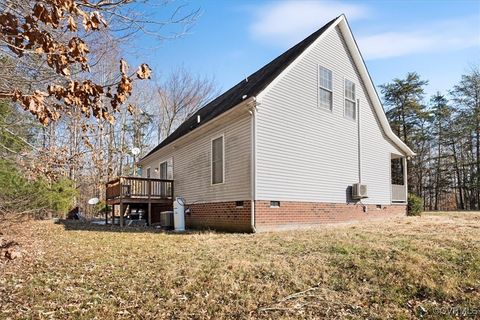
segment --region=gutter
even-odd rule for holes
[[[154,158],[157,153],[168,148],[174,148],[180,143],[186,139],[194,135],[203,130],[208,130],[208,126],[215,122],[215,121],[223,118],[231,114],[243,106],[247,106],[251,103],[256,101],[254,97],[250,97],[239,103],[225,112],[213,118],[206,122],[202,123],[198,126],[184,135],[174,140],[160,149],[157,150],[153,153],[140,159],[137,164],[141,165],[145,162],[152,158]]]

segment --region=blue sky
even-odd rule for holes
[[[445,92],[455,84],[471,65],[480,64],[480,0],[474,1],[268,1],[189,1],[185,10],[200,8],[202,14],[188,34],[181,38],[160,43],[155,39],[144,36],[138,38],[135,60],[140,59],[150,64],[158,78],[181,64],[194,73],[214,77],[219,88],[224,91],[277,56],[336,16],[345,13],[364,57],[374,82],[377,86],[398,77],[403,77],[407,72],[416,71],[425,79],[431,81],[426,91],[429,96],[437,91]]]

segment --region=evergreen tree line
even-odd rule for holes
[[[23,157],[34,151],[36,147],[32,143],[40,128],[35,122],[28,122],[29,126],[21,124],[26,122],[24,114],[13,108],[8,103],[0,101],[0,221],[9,216],[20,216],[39,217],[50,216],[56,213],[65,213],[71,208],[78,193],[74,186],[73,181],[64,176],[59,176],[55,179],[49,179],[47,174],[34,174],[37,168],[31,167],[32,163]],[[22,155],[14,158],[10,155]]]
[[[391,82],[380,86],[387,117],[393,130],[417,155],[408,160],[408,187],[410,192],[424,199],[424,210],[480,210],[480,69],[476,66],[463,75],[458,83],[446,93],[438,92],[428,99],[424,91],[429,82],[423,79],[416,72],[408,73],[404,79],[395,79]]]

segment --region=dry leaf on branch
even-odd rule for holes
[[[136,74],[139,79],[151,79],[151,70],[147,63],[146,65],[145,63],[140,65]]]
[[[72,16],[69,16],[68,19],[68,29],[73,32],[79,31],[78,30],[75,20]]]
[[[85,32],[101,30],[99,29],[108,25],[98,11],[87,12],[80,9],[74,0],[49,0],[47,1],[37,1],[31,10],[22,16],[7,12],[0,14],[0,34],[7,43],[8,48],[20,58],[27,54],[40,55],[53,70],[67,80],[67,84],[51,84],[44,90],[38,90],[28,93],[17,90],[1,94],[5,97],[9,97],[31,113],[44,125],[56,120],[60,117],[60,111],[65,114],[70,114],[68,108],[63,108],[62,104],[68,107],[76,107],[87,116],[92,116],[112,123],[115,119],[103,104],[104,98],[110,99],[110,104],[114,111],[118,111],[119,106],[124,103],[131,94],[133,89],[133,79],[128,76],[128,64],[124,59],[120,59],[120,68],[121,78],[118,83],[110,85],[105,92],[103,87],[89,80],[81,81],[71,81],[72,71],[79,69],[74,66],[79,65],[82,71],[86,72],[90,70],[87,57],[89,49],[85,42],[79,36],[73,36],[66,41],[53,36],[53,30],[62,30],[68,32],[78,32],[76,18],[81,18]],[[141,64],[136,74],[138,79],[150,79],[151,71],[147,64]],[[82,0],[82,7],[88,8],[89,0]],[[111,87],[116,88],[116,94],[111,93]]]

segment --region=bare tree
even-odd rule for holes
[[[157,138],[158,144],[170,134],[182,123],[195,112],[215,97],[218,93],[213,79],[193,74],[189,72],[182,66],[168,74],[166,78],[157,85],[156,91],[158,100],[155,107],[152,111],[156,119],[155,125],[157,126]]]
[[[78,202],[85,202],[90,196],[102,196],[104,183],[115,175],[129,172],[131,161],[128,153],[133,145],[147,140],[154,128],[151,124],[151,114],[144,111],[154,99],[145,94],[156,91],[142,82],[132,81],[136,78],[150,78],[150,71],[147,65],[141,65],[138,70],[128,71],[128,65],[121,58],[127,51],[131,52],[132,43],[141,34],[163,41],[185,35],[200,12],[172,2],[141,0],[124,0],[116,2],[96,0],[0,0],[0,100],[4,107],[20,112],[10,113],[2,111],[0,134],[9,141],[0,139],[0,155],[17,167],[22,167],[21,172],[33,179],[40,175],[52,180],[62,177],[69,177],[79,191]],[[21,108],[30,112],[22,113]],[[115,116],[121,121],[113,121]]]

